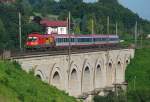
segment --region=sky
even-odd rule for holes
[[[118,0],[120,4],[121,4],[125,7],[128,8],[139,15],[141,17],[150,21],[150,0]],[[89,2],[93,2],[97,0],[83,0]]]
[[[150,0],[119,0],[120,3],[126,7],[130,9],[134,12],[138,14],[139,14],[139,16],[145,19],[150,20]]]

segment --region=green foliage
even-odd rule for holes
[[[18,12],[20,11],[22,15],[22,31],[23,41],[25,41],[27,34],[33,32],[31,31],[38,32],[38,31],[43,33],[44,29],[40,28],[38,24],[32,23],[30,17],[33,16],[37,16],[36,14],[40,15],[42,17],[47,17],[52,19],[66,20],[68,16],[68,13],[70,10],[71,14],[71,20],[73,24],[71,32],[76,33],[88,34],[92,32],[91,29],[92,24],[91,23],[92,18],[94,21],[94,33],[99,34],[106,34],[107,32],[107,16],[111,17],[110,18],[110,24],[109,31],[110,29],[110,34],[114,34],[115,32],[115,27],[116,21],[118,24],[118,33],[121,37],[121,39],[123,39],[127,36],[132,37],[134,34],[134,30],[135,22],[138,21],[139,26],[137,27],[142,29],[142,34],[146,34],[150,33],[150,22],[146,20],[141,19],[139,16],[128,9],[119,4],[117,0],[100,0],[96,3],[85,3],[81,1],[83,0],[60,0],[60,2],[56,2],[53,0],[16,0],[16,2],[14,3],[5,4],[1,3],[0,6],[0,27],[1,25],[0,30],[3,30],[4,33],[1,33],[0,38],[1,36],[0,44],[0,48],[15,49],[19,47],[19,41],[18,20]],[[57,16],[50,17],[48,17],[52,15],[56,15]]]
[[[127,98],[126,100],[126,94],[122,92],[119,92],[121,93],[117,96],[114,92],[110,92],[108,95],[104,96],[95,96],[94,98],[94,102],[126,102]]]
[[[0,101],[5,100],[2,102],[76,102],[75,98],[71,97],[68,96],[65,92],[61,91],[60,91],[54,87],[47,84],[37,79],[37,78],[30,74],[25,73],[27,72],[22,71],[19,65],[15,62],[0,61]]]
[[[128,87],[129,91],[132,90],[130,91],[134,90],[134,84],[135,84],[135,88],[136,90],[140,90],[143,91],[141,90],[149,91],[150,93],[150,76],[149,71],[150,73],[150,66],[149,68],[150,64],[149,62],[150,60],[150,49],[148,48],[142,48],[144,49],[140,49],[136,50],[135,56],[134,60],[132,60],[126,71],[126,78],[128,81],[129,85]],[[134,83],[134,79],[137,82],[135,83]],[[136,75],[136,79],[135,77]]]
[[[2,20],[0,18],[0,42],[1,40],[0,44],[1,48],[0,49],[3,49],[4,47],[4,43],[5,39],[4,41],[6,34],[6,33]]]
[[[149,62],[150,60],[150,51],[149,47],[146,47],[142,49],[137,49],[135,53],[135,57],[128,66],[126,72],[126,79],[128,82],[128,102],[148,102],[150,99],[150,73],[149,75],[150,71],[150,66],[149,68],[150,64]],[[143,46],[145,46],[145,43],[146,45],[148,41],[145,41]],[[149,43],[150,45],[150,40]]]

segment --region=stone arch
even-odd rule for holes
[[[62,74],[59,66],[58,68],[55,63],[54,65],[51,72],[50,73],[50,84],[55,86],[59,89],[62,89],[63,85],[62,80]]]
[[[114,71],[114,67],[112,59],[108,61],[106,71],[106,82],[108,87],[109,85],[109,87],[113,85],[115,77],[113,76],[115,75]]]
[[[69,82],[68,80],[69,84],[68,82],[69,86],[69,89],[70,95],[75,96],[79,95],[81,91],[80,89],[81,85],[80,87],[81,83],[80,85],[79,74],[79,70],[77,66],[77,65],[72,63],[69,75]]]
[[[128,64],[130,63],[131,56],[127,55],[125,57],[125,62],[123,63]]]
[[[122,59],[120,58],[117,59],[117,60],[115,72],[115,83],[120,83],[124,82],[125,73],[123,67]]]
[[[127,66],[130,62],[131,56],[127,54],[125,54],[124,60],[123,64],[124,62],[124,66],[123,67],[125,72]]]
[[[58,88],[62,87],[61,86],[61,80],[60,75],[58,71],[56,71],[53,76],[52,79],[52,84]]]
[[[89,65],[89,61],[88,63],[86,59],[84,65],[82,69],[81,82],[81,92],[83,93],[90,92],[91,91],[93,87],[93,83],[92,72],[92,68],[90,64]]]
[[[43,81],[47,80],[46,79],[45,75],[41,70],[37,70],[37,72],[36,70],[34,75]]]
[[[104,64],[104,60],[102,59],[97,59],[94,70],[95,70],[94,73],[95,73],[94,76],[94,80],[93,84],[94,82],[94,86],[97,90],[99,88],[103,88],[105,85],[105,77]]]

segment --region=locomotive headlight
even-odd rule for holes
[[[34,46],[38,45],[38,42],[31,42],[31,45]]]

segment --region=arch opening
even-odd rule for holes
[[[100,64],[99,63],[96,67],[95,74],[95,88],[102,88],[104,83],[103,80],[103,75],[102,68]]]
[[[109,63],[109,68],[112,68],[112,63]]]
[[[116,66],[116,76],[115,83],[119,84],[119,83],[123,82],[124,76],[124,72],[122,68],[121,61],[118,61],[118,62]]]
[[[126,60],[126,64],[129,64],[129,62],[130,61]]]
[[[72,96],[76,96],[78,94],[79,90],[77,89],[81,89],[79,87],[79,83],[78,79],[77,70],[75,69],[73,69],[70,75],[69,86],[70,93]]]
[[[41,80],[42,80],[41,76],[38,74],[37,73],[36,77]]]
[[[107,86],[112,86],[114,81],[114,72],[112,63],[110,63],[112,62],[108,63],[107,74],[106,72],[107,76],[106,78],[107,80]]]
[[[52,79],[52,84],[58,88],[60,88],[61,84],[60,79],[60,74],[56,71],[53,76]]]
[[[83,74],[83,78],[82,82],[83,80],[82,85],[82,91],[85,92],[89,92],[91,87],[91,81],[90,70],[88,66],[86,66],[84,71]]]
[[[71,73],[71,78],[69,79],[73,80],[77,80],[77,72],[74,68]]]
[[[97,71],[101,71],[101,66],[99,65],[97,65]]]

